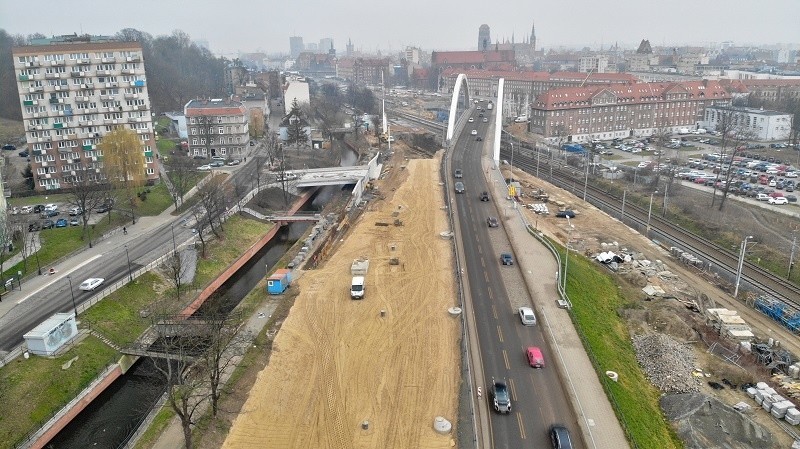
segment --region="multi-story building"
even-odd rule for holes
[[[303,42],[303,38],[300,36],[292,36],[289,38],[290,48],[290,54],[292,59],[297,58],[300,53],[305,50],[305,46]]]
[[[318,51],[324,53],[329,53],[333,52],[334,48],[334,42],[332,38],[323,38],[319,40]]]
[[[247,109],[241,102],[227,99],[190,100],[184,107],[184,115],[186,115],[189,147],[187,155],[209,157],[213,156],[230,157],[242,157],[249,143],[249,125]]]
[[[753,108],[735,107],[710,107],[705,110],[704,120],[702,124],[706,129],[715,130],[720,126],[720,122],[727,123],[722,127],[729,127],[728,131],[741,135],[749,140],[769,141],[789,139],[794,115],[780,112]]]
[[[676,132],[681,128],[695,129],[703,124],[706,108],[717,105],[728,105],[731,98],[719,82],[705,80],[679,83],[646,83],[552,89],[538,96],[532,107],[531,119],[531,129],[547,138],[578,142],[590,140],[649,136],[661,132]]]
[[[362,85],[376,85],[381,83],[382,74],[390,73],[391,66],[391,61],[387,58],[365,58],[359,57],[357,58],[344,58],[337,61],[336,66],[336,76],[343,79]]]
[[[617,69],[611,70],[609,66],[609,57],[606,55],[596,55],[592,56],[584,56],[579,59],[579,71],[583,73],[604,73],[615,72]]]
[[[157,161],[153,154],[156,144],[154,135],[141,45],[136,42],[123,42],[108,37],[71,35],[31,41],[31,45],[13,47],[12,53],[24,123],[36,190],[47,190],[68,188],[78,181],[105,182],[102,170],[102,153],[97,146],[106,134],[118,128],[131,129],[139,135],[145,157],[144,172],[149,183],[158,179]]]

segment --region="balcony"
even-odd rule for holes
[[[129,117],[128,120],[129,123],[136,123],[141,122],[141,117]]]
[[[44,90],[44,88],[40,86],[36,86],[38,87],[31,87],[29,88],[29,92],[33,93],[36,92],[43,92]]]
[[[35,156],[41,156],[44,154],[43,151],[44,150],[33,150],[32,153]],[[44,162],[43,161],[42,166],[45,166],[46,162]]]
[[[100,97],[99,97],[101,101],[110,101],[114,99],[114,96],[112,95],[100,95]]]
[[[101,61],[103,63],[112,63],[116,62],[116,58],[114,57],[109,57],[105,58],[102,58]]]
[[[83,145],[82,148],[85,151],[90,151],[94,149],[94,145]]]
[[[80,71],[73,71],[71,72],[70,73],[71,77],[84,77],[88,74],[86,72]]]
[[[29,106],[36,105],[38,102],[35,100],[24,100],[23,103],[24,106]]]
[[[140,56],[136,55],[138,56],[134,56],[126,57],[126,62],[140,62],[141,60]]]
[[[88,96],[85,96],[81,97],[76,97],[76,101],[81,102],[87,102],[89,101],[89,97]]]
[[[59,104],[59,99],[57,98],[50,98],[49,100],[49,104]]]
[[[89,64],[91,64],[91,60],[87,58],[83,58],[85,59],[78,59],[76,60],[76,64],[84,65]]]
[[[135,70],[133,69],[124,69],[120,72],[124,75],[131,75],[135,74]]]
[[[32,62],[28,62],[23,65],[26,67],[40,67],[41,65],[39,61],[34,61]]]
[[[96,73],[96,75],[101,76],[109,76],[113,73],[111,71],[107,70],[98,70]]]
[[[131,81],[131,86],[140,87],[144,87],[145,85],[145,81],[143,80],[134,80],[136,81]]]
[[[64,123],[54,123],[53,128],[56,129],[63,129],[64,127]]]
[[[19,81],[28,81],[32,78],[28,75],[19,75],[18,77]]]
[[[124,97],[127,100],[137,99],[139,98],[139,94],[125,94]]]
[[[144,154],[145,157],[153,157],[153,152],[151,151],[145,151]]]
[[[45,73],[45,79],[56,79],[60,78],[60,73]]]
[[[137,105],[137,109],[141,111],[146,110],[148,109],[147,105],[139,105],[138,107]]]
[[[50,61],[50,65],[53,66],[64,66],[66,63],[66,61],[62,59],[63,60],[56,60]]]

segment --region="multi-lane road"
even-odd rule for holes
[[[539,325],[523,327],[515,307],[520,304],[532,305],[517,265],[501,266],[498,255],[510,248],[501,219],[499,228],[488,228],[487,216],[501,216],[494,199],[488,202],[480,201],[480,193],[488,188],[481,165],[482,147],[493,139],[478,142],[471,132],[475,128],[481,137],[487,137],[493,121],[484,124],[476,112],[472,112],[476,122],[467,124],[455,143],[451,169],[462,168],[466,193],[452,195],[456,203],[468,284],[475,318],[482,369],[484,374],[482,399],[490,411],[490,431],[494,448],[550,447],[548,429],[553,423],[565,424],[570,428],[576,447],[580,447],[577,427],[573,425],[573,412],[554,365],[555,360]],[[506,380],[513,400],[511,414],[497,414],[492,408],[490,389],[492,378]],[[548,365],[543,369],[533,369],[528,365],[524,351],[529,346],[541,347]],[[490,116],[492,111],[485,111],[485,115]]]

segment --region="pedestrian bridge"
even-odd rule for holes
[[[374,176],[368,176],[370,173],[370,165],[362,165],[364,166],[340,167],[335,167],[300,170],[292,170],[293,174],[297,175],[297,179],[289,181],[290,183],[298,188],[315,187],[334,185],[338,185],[357,184],[359,181],[367,179],[374,179]]]

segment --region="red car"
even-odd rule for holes
[[[526,351],[527,358],[529,363],[531,367],[536,368],[545,368],[545,363],[544,358],[541,351],[539,347],[528,347]]]

